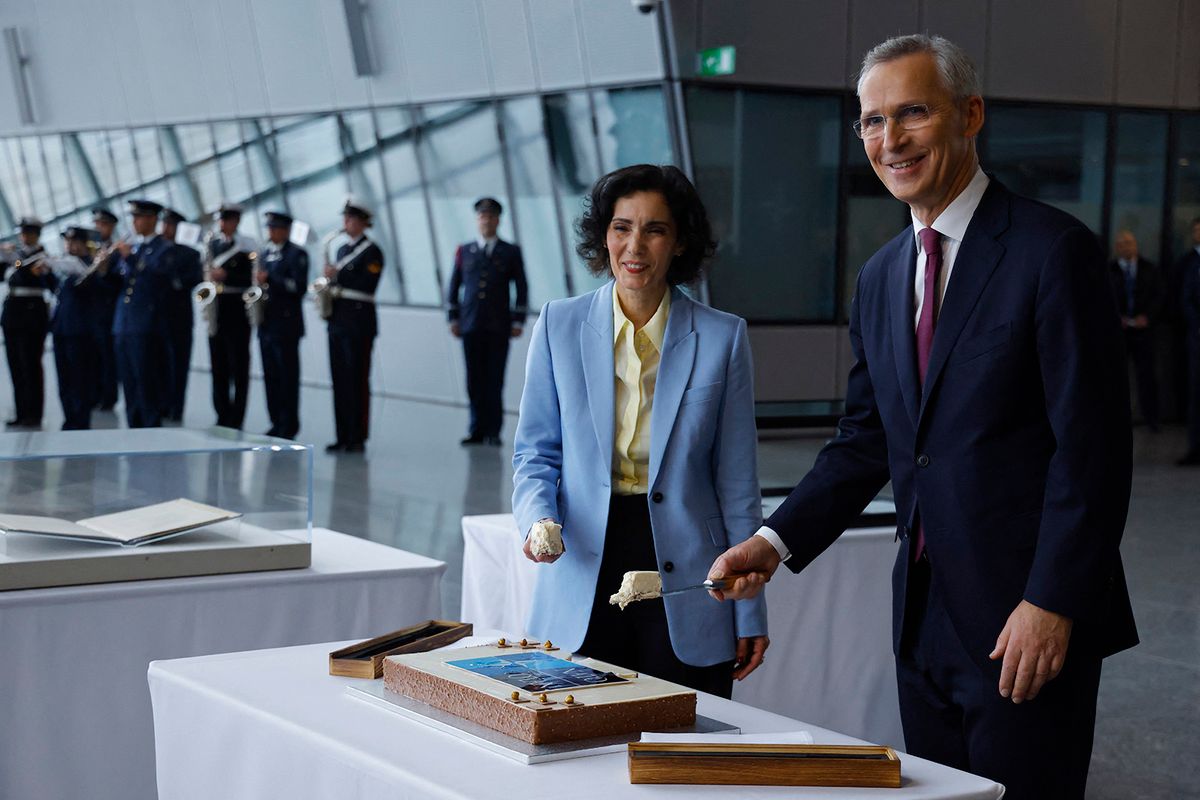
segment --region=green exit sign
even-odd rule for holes
[[[699,51],[698,58],[697,74],[701,76],[720,76],[733,74],[735,70],[736,50],[735,46],[722,46]]]

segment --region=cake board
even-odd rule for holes
[[[345,688],[349,696],[444,732],[456,738],[524,764],[532,764],[586,757],[608,753],[626,752],[628,742],[640,740],[640,731],[621,735],[537,745],[523,741],[404,696],[387,690],[381,679],[370,683],[350,685]],[[740,728],[697,714],[695,725],[672,729],[671,733],[740,733]]]

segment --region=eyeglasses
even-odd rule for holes
[[[894,115],[872,115],[853,121],[852,127],[859,138],[864,140],[879,138],[884,135],[886,128],[886,122],[890,118],[903,130],[911,130],[918,129],[930,124],[934,111],[928,104],[915,104],[900,108]]]

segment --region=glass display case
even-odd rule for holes
[[[0,513],[7,522],[0,540],[0,590],[307,567],[311,560],[312,500],[312,447],[218,427],[206,431],[162,428],[153,429],[15,433],[0,434]],[[158,540],[135,546],[31,533],[20,530],[71,526],[101,516],[142,509],[180,499],[232,513],[236,517],[204,525]],[[166,530],[177,521],[160,513],[161,519],[147,521]],[[17,525],[16,516],[28,518],[29,525]]]

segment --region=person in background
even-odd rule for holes
[[[117,402],[119,385],[112,331],[112,326],[118,301],[116,286],[110,282],[101,280],[100,285],[101,289],[96,298],[95,312],[97,316],[95,328],[98,332],[97,350],[99,354],[97,404],[97,408],[102,411],[111,411]],[[92,209],[93,227],[97,232],[99,249],[96,256],[102,263],[97,267],[97,275],[106,275],[115,271],[118,257],[115,247],[115,234],[118,218],[104,206]]]
[[[245,417],[249,386],[250,353],[249,348],[251,332],[242,297],[251,284],[254,260],[257,247],[253,240],[237,232],[243,209],[235,204],[223,204],[215,215],[218,227],[206,245],[205,279],[220,286],[215,301],[217,305],[217,324],[215,335],[209,336],[213,404],[217,415],[217,425],[241,430]]]
[[[99,388],[98,374],[100,363],[97,326],[99,321],[98,306],[111,293],[103,286],[103,278],[93,268],[93,254],[89,246],[95,232],[79,226],[70,226],[61,234],[67,249],[63,257],[51,260],[58,279],[56,302],[50,324],[60,399],[64,415],[63,430],[82,430],[91,428],[91,415]]]
[[[757,477],[751,353],[744,320],[691,300],[678,286],[694,281],[715,247],[705,206],[687,177],[674,166],[634,165],[597,180],[580,223],[579,251],[593,274],[612,278],[593,293],[547,303],[533,329],[514,447],[513,507],[527,557],[541,563],[527,630],[563,649],[729,698],[733,682],[756,670],[769,644],[764,598],[722,605],[701,592],[686,592],[617,609],[609,600],[627,571],[657,571],[665,591],[700,583],[711,560],[725,545],[749,538],[761,521],[761,499]],[[562,553],[534,552],[530,534],[535,525],[561,524]]]
[[[1139,409],[1148,429],[1157,432],[1159,425],[1159,404],[1154,341],[1155,329],[1165,305],[1165,284],[1157,265],[1139,256],[1137,239],[1130,230],[1120,230],[1114,240],[1114,248],[1117,258],[1109,266],[1110,285],[1125,334],[1126,349],[1134,367]]]
[[[351,198],[346,201],[342,210],[344,230],[349,240],[338,248],[334,264],[325,264],[323,273],[334,288],[333,308],[328,323],[329,352],[335,411],[336,441],[326,446],[326,452],[363,453],[369,433],[370,407],[370,372],[373,343],[379,329],[374,298],[384,265],[383,250],[365,234],[372,223],[373,213],[365,204]]]
[[[44,378],[42,360],[49,320],[46,292],[55,288],[58,282],[50,268],[47,255],[39,242],[43,224],[38,218],[26,217],[18,220],[17,231],[20,243],[13,253],[5,277],[8,289],[0,316],[0,327],[3,331],[7,358],[14,391],[15,415],[5,423],[10,427],[40,427],[44,408]]]
[[[1187,410],[1187,453],[1177,462],[1179,466],[1200,466],[1200,217],[1192,221],[1192,249],[1180,260],[1177,268],[1180,274],[1182,311],[1188,355],[1189,392]]]
[[[309,259],[306,251],[288,240],[294,218],[283,212],[266,212],[265,221],[269,240],[256,259],[255,283],[263,289],[265,306],[258,332],[268,412],[272,424],[266,435],[294,439],[299,432],[300,340],[304,334],[302,302],[308,283]]]
[[[458,246],[448,291],[448,315],[451,334],[462,339],[470,410],[468,434],[461,445],[485,444],[499,446],[503,419],[502,393],[510,339],[521,335],[527,310],[527,286],[521,248],[498,238],[497,233],[502,207],[496,199],[485,197],[474,203],[479,239]],[[510,296],[510,284],[515,290],[515,307]]]
[[[175,209],[165,208],[161,214],[160,235],[170,245],[164,254],[164,271],[169,279],[163,304],[166,327],[166,337],[162,351],[164,356],[160,397],[162,417],[166,421],[181,422],[184,410],[194,332],[193,289],[203,280],[203,270],[199,252],[193,247],[176,242],[177,225],[186,218]]]

